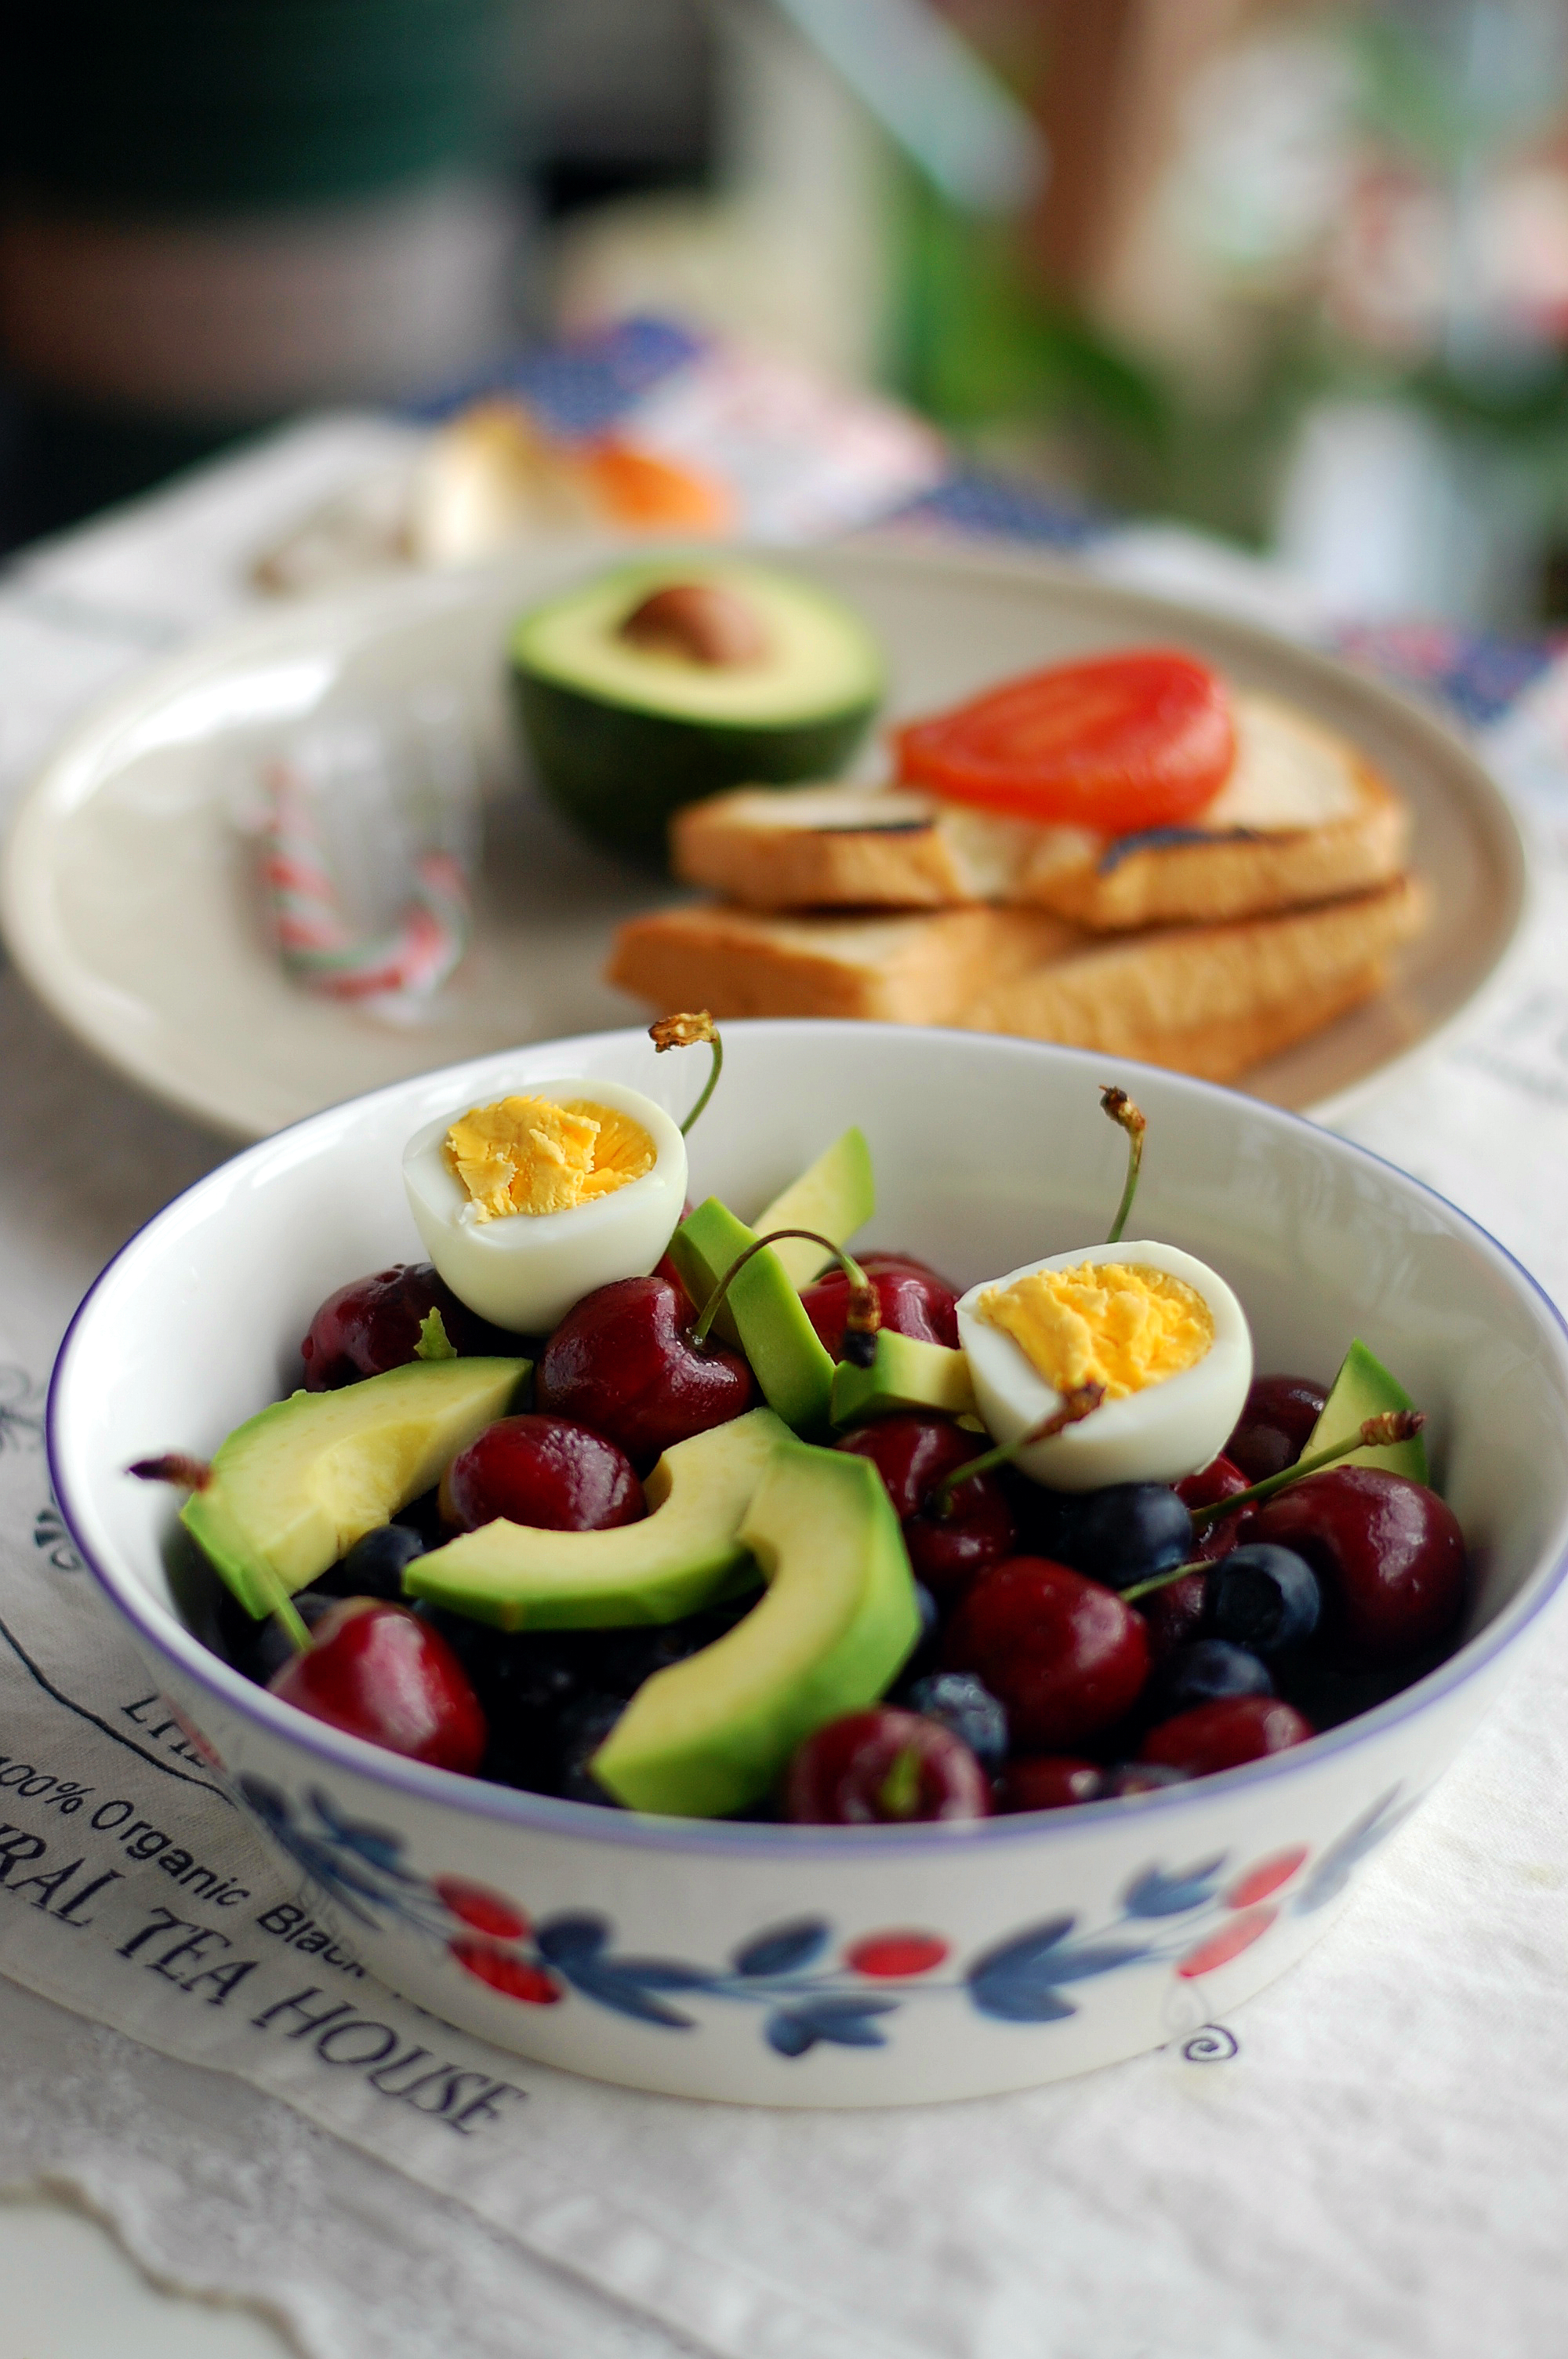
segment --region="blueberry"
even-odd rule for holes
[[[400,1602],[403,1597],[402,1574],[406,1565],[426,1552],[426,1542],[419,1533],[403,1524],[391,1523],[368,1531],[321,1579],[318,1586],[339,1597],[361,1595]]]
[[[1059,1506],[1048,1551],[1071,1567],[1110,1586],[1120,1589],[1187,1560],[1195,1548],[1190,1510],[1168,1485],[1152,1483],[1117,1484],[1084,1495]]]
[[[1180,1782],[1190,1782],[1190,1773],[1175,1767],[1152,1763],[1131,1762],[1114,1766],[1104,1772],[1098,1799],[1123,1798],[1151,1792]]]
[[[1243,1544],[1217,1561],[1207,1582],[1204,1625],[1215,1637],[1233,1642],[1266,1658],[1308,1639],[1318,1624],[1322,1598],[1316,1575],[1303,1557],[1289,1549],[1266,1543]]]
[[[961,1738],[989,1775],[999,1772],[1009,1748],[1009,1731],[1006,1709],[976,1674],[960,1671],[938,1671],[914,1680],[901,1692],[899,1701],[905,1708],[936,1721]]]
[[[1157,1718],[1162,1719],[1206,1703],[1238,1696],[1273,1694],[1273,1684],[1267,1668],[1259,1658],[1239,1647],[1220,1639],[1202,1638],[1174,1648],[1158,1667],[1150,1683],[1147,1701]]]
[[[265,1685],[297,1650],[291,1638],[275,1615],[258,1622],[226,1592],[218,1607],[218,1626],[227,1658],[233,1667],[258,1685]],[[340,1599],[324,1592],[319,1585],[296,1592],[292,1602],[308,1628],[312,1628]]]
[[[558,1719],[553,1783],[555,1791],[565,1798],[615,1808],[623,1807],[592,1777],[587,1766],[624,1711],[624,1699],[590,1691],[565,1709]]]
[[[644,1681],[662,1670],[716,1643],[749,1612],[756,1602],[755,1592],[743,1597],[665,1625],[611,1629],[593,1634],[592,1676],[594,1685],[606,1693],[629,1699]]]
[[[410,1530],[421,1538],[427,1550],[438,1547],[452,1536],[440,1516],[438,1485],[421,1495],[398,1513],[393,1520],[397,1527]]]

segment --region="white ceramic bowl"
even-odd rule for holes
[[[1122,1182],[1122,1138],[1098,1111],[1097,1083],[1130,1086],[1152,1125],[1136,1226],[1198,1255],[1230,1280],[1253,1323],[1260,1367],[1329,1375],[1353,1332],[1390,1364],[1430,1414],[1437,1476],[1465,1527],[1476,1573],[1467,1643],[1446,1664],[1375,1711],[1285,1755],[1145,1798],[956,1827],[813,1829],[651,1819],[507,1790],[412,1765],[301,1716],[206,1652],[175,1610],[171,1501],[122,1473],[131,1459],[174,1446],[200,1451],[296,1379],[297,1343],[318,1301],[351,1276],[418,1253],[399,1170],[405,1141],[445,1109],[565,1072],[624,1082],[683,1111],[707,1060],[656,1057],[640,1031],[542,1045],[411,1081],[315,1116],[242,1154],[160,1213],[103,1273],[78,1313],[57,1364],[49,1412],[53,1477],[70,1532],[177,1705],[211,1740],[241,1797],[284,1849],[332,1857],[384,1895],[340,1928],[373,1972],[438,2015],[550,2063],[655,2091],[771,2104],[881,2104],[977,2094],[1058,2078],[1190,2034],[1279,1973],[1325,1928],[1360,1859],[1411,1810],[1498,1688],[1519,1640],[1568,1568],[1568,1337],[1552,1304],[1486,1233],[1416,1181],[1300,1119],[1176,1075],[1010,1039],[846,1024],[732,1025],[721,1091],[692,1138],[693,1185],[751,1212],[850,1121],[871,1138],[881,1201],[866,1240],[915,1251],[964,1284],[1103,1236]]]

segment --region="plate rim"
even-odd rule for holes
[[[271,1133],[243,1111],[243,1088],[226,1102],[171,1073],[155,1048],[145,1054],[94,1007],[102,987],[80,973],[71,939],[56,919],[52,895],[58,825],[103,787],[115,741],[183,690],[285,647],[296,652],[306,632],[341,657],[390,626],[470,602],[536,555],[557,561],[568,556],[559,545],[470,568],[374,579],[323,597],[243,614],[196,636],[86,708],[30,777],[17,799],[0,859],[0,936],[29,990],[81,1048],[154,1101],[225,1139],[249,1143]],[[1440,765],[1494,855],[1505,912],[1493,956],[1466,995],[1418,1038],[1329,1095],[1292,1109],[1318,1121],[1337,1121],[1390,1082],[1439,1051],[1457,1027],[1474,1025],[1508,988],[1538,897],[1521,816],[1461,730],[1411,691],[1339,657],[1215,605],[1107,579],[1066,557],[1015,548],[984,548],[884,531],[868,531],[808,547],[741,552],[783,567],[842,559],[946,580],[968,578],[1078,600],[1086,608],[1150,635],[1201,631],[1266,665],[1286,662],[1310,689],[1361,702]],[[609,563],[613,552],[599,540],[571,550],[569,562]],[[635,543],[649,558],[680,554],[679,545]]]

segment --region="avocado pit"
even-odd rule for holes
[[[762,662],[772,650],[766,627],[754,606],[736,589],[712,582],[687,582],[664,585],[639,602],[620,624],[618,636],[640,649],[716,669],[730,669]]]

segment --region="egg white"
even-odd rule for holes
[[[522,1333],[541,1334],[552,1329],[579,1299],[600,1286],[653,1271],[682,1216],[687,1180],[687,1142],[670,1115],[642,1093],[609,1080],[576,1078],[544,1082],[527,1081],[496,1090],[482,1102],[496,1103],[509,1095],[528,1095],[557,1103],[594,1103],[627,1115],[644,1128],[656,1151],[650,1171],[593,1201],[548,1214],[516,1213],[481,1221],[441,1150],[448,1130],[470,1108],[462,1104],[416,1133],[405,1150],[403,1169],[408,1201],[425,1247],[439,1275],[470,1310],[498,1325]]]
[[[1014,1339],[978,1316],[979,1297],[992,1287],[1004,1288],[1034,1272],[1115,1263],[1156,1268],[1184,1281],[1203,1298],[1214,1320],[1214,1339],[1204,1357],[1190,1367],[1121,1399],[1108,1400],[1080,1422],[1022,1452],[1015,1462],[1021,1471],[1044,1486],[1072,1493],[1131,1482],[1173,1483],[1203,1467],[1219,1452],[1240,1414],[1252,1377],[1252,1343],[1245,1315],[1228,1285],[1203,1262],[1164,1243],[1126,1241],[1046,1256],[970,1288],[957,1305],[960,1342],[968,1355],[979,1413],[997,1442],[1012,1443],[1060,1408],[1062,1396],[1042,1378]]]

